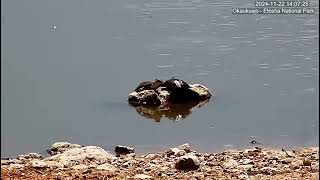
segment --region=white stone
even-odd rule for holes
[[[153,177],[148,175],[142,174],[136,174],[134,177],[134,179],[153,179]]]
[[[177,148],[184,151],[187,153],[191,152],[191,149],[189,144],[187,143],[181,145]]]
[[[73,148],[63,152],[63,153],[52,156],[44,159],[44,161],[54,161],[58,162],[64,166],[69,167],[79,164],[86,160],[86,161],[91,160],[91,163],[95,163],[99,164],[107,162],[108,160],[112,160],[117,159],[115,156],[109,153],[103,149],[99,147],[95,146],[88,146],[84,147],[78,148]]]

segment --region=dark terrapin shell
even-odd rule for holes
[[[172,91],[180,89],[188,89],[190,88],[189,84],[182,80],[173,78],[169,80],[168,80],[163,83],[163,85],[168,91]]]
[[[144,90],[155,90],[163,84],[163,81],[157,79],[154,81],[147,81],[140,83],[138,87],[135,90],[136,92],[140,92]]]

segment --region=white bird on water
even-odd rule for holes
[[[56,30],[57,26],[56,28],[56,25],[53,25],[52,28],[53,31]]]

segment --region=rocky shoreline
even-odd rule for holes
[[[113,154],[97,146],[85,146],[63,142],[54,143],[48,150],[49,157],[43,157],[39,154],[35,153],[31,153],[24,155],[20,155],[14,159],[6,158],[2,158],[1,163],[1,179],[90,179],[189,179],[202,179],[206,180],[225,179],[319,179],[319,147],[309,147],[292,150],[276,149],[258,147],[240,150],[227,150],[222,152],[212,153],[200,153],[193,150],[189,144],[184,144],[174,148],[169,149],[163,152],[141,155],[135,155],[134,148],[123,146],[117,146]]]

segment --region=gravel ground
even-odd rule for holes
[[[223,179],[303,179],[319,179],[319,147],[311,147],[289,150],[256,147],[248,149],[236,150],[231,150],[215,153],[200,153],[192,150],[187,143],[178,147],[169,149],[163,152],[141,155],[137,155],[133,153],[134,149],[127,147],[131,151],[126,151],[126,147],[122,148],[124,154],[113,155],[99,147],[93,146],[84,146],[62,143],[57,146],[52,146],[48,151],[51,156],[44,158],[36,153],[30,153],[26,155],[21,155],[13,159],[1,159],[1,179],[97,179],[186,179],[195,180],[202,179],[206,180]]]

